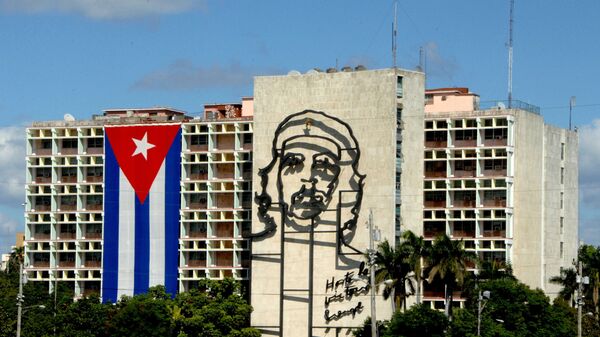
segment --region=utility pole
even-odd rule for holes
[[[22,314],[23,292],[23,266],[22,261],[20,261],[19,266],[19,292],[17,298],[17,306],[18,310],[17,315],[17,329],[16,336],[19,337],[21,336],[21,324]]]
[[[376,315],[376,305],[375,282],[375,260],[374,239],[375,233],[373,230],[373,218],[372,209],[369,212],[368,224],[369,238],[369,252],[368,250],[370,269],[370,284],[371,306],[371,337],[377,337],[378,335]]]
[[[578,260],[578,273],[577,278],[578,286],[577,305],[578,309],[577,313],[578,333],[578,337],[582,337],[582,312],[583,300],[582,293],[583,287],[582,266],[582,262]]]
[[[477,336],[481,336],[480,331],[481,333],[481,315],[484,308],[487,303],[487,301],[482,304],[482,302],[484,298],[489,299],[491,295],[491,291],[483,291],[479,290],[478,297],[478,306],[477,327]]]

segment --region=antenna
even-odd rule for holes
[[[512,78],[513,56],[513,35],[514,13],[514,0],[510,0],[509,24],[509,31],[508,54],[508,109],[512,108]]]
[[[569,130],[573,129],[572,128],[572,113],[573,107],[575,107],[576,102],[576,98],[575,96],[571,96],[569,104]]]
[[[396,69],[397,63],[396,65],[397,56],[396,58],[397,50],[397,0],[395,0],[394,3],[394,16],[392,36],[392,50],[393,64],[393,68]]]

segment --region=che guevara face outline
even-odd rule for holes
[[[312,138],[316,136],[301,136],[290,137],[282,143],[278,171],[278,179],[280,183],[279,200],[287,205],[286,216],[291,219],[307,220],[315,218],[325,211],[332,199],[335,190],[339,183],[341,152],[339,145],[325,137],[318,137],[321,141],[319,145],[311,144],[301,138]]]

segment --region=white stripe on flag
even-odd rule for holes
[[[118,283],[117,299],[124,295],[132,296],[134,287],[134,275],[135,239],[135,201],[136,195],[131,185],[121,170],[119,170],[119,238]]]
[[[149,228],[150,240],[149,273],[149,286],[161,285],[165,285],[165,163],[164,160],[149,192]]]

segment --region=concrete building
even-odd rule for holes
[[[369,234],[365,226],[370,211],[373,215],[373,224],[379,228],[382,238],[394,243],[400,231],[399,222],[420,223],[422,211],[424,77],[422,73],[390,69],[370,71],[346,68],[341,72],[312,72],[301,75],[295,71],[286,76],[262,76],[255,79],[254,191],[256,203],[253,214],[253,228],[251,282],[252,325],[262,330],[264,335],[295,336],[336,336],[349,334],[350,329],[361,325],[371,313],[368,284],[365,279],[364,252],[369,248]],[[376,307],[378,319],[390,319],[392,305],[378,293]]]
[[[426,240],[432,240],[443,232],[456,239],[462,239],[466,248],[475,251],[482,260],[508,262],[512,265],[516,278],[534,288],[540,288],[553,298],[560,287],[549,282],[550,277],[559,275],[561,268],[569,268],[577,253],[578,223],[578,138],[575,132],[546,125],[537,107],[517,101],[485,107],[480,106],[479,97],[464,88],[445,88],[426,91],[425,100],[424,197],[422,226],[405,222],[403,227],[425,236]],[[425,301],[443,301],[443,290],[432,287],[425,287]]]
[[[168,123],[181,124],[181,157],[179,255],[178,281],[180,290],[186,290],[199,280],[205,278],[218,279],[229,276],[241,280],[248,280],[248,241],[242,238],[242,232],[250,227],[250,199],[252,156],[252,99],[244,99],[242,103],[207,105],[204,116],[192,119],[180,111],[168,108],[132,109],[110,109],[90,120],[75,121],[67,116],[66,121],[36,122],[27,129],[27,159],[25,230],[25,269],[30,281],[46,282],[51,291],[55,282],[64,282],[72,288],[76,297],[101,290],[102,273],[105,190],[104,178],[105,162],[105,126]]]

